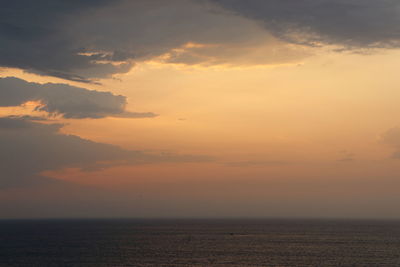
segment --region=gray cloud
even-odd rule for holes
[[[139,151],[125,150],[113,145],[98,143],[83,139],[77,136],[60,134],[59,129],[64,125],[60,124],[45,124],[31,121],[27,118],[9,117],[2,117],[0,120],[0,167],[1,171],[0,188],[19,186],[23,186],[53,182],[56,180],[40,176],[40,173],[47,170],[54,170],[71,167],[87,170],[91,170],[119,165],[148,164],[164,162],[197,162],[212,160],[206,156],[183,155],[169,153],[150,154]]]
[[[41,103],[36,109],[41,111],[45,111],[51,114],[60,115],[66,118],[100,118],[108,116],[113,116],[131,118],[152,117],[157,116],[152,112],[142,113],[129,112],[124,109],[127,103],[126,97],[119,95],[114,95],[108,92],[103,92],[85,89],[72,86],[65,84],[56,84],[50,83],[44,84],[32,83],[13,77],[0,78],[0,106],[18,106],[28,101],[40,101]]]
[[[0,66],[20,68],[38,74],[49,75],[81,82],[90,82],[97,78],[108,77],[113,74],[126,72],[137,62],[155,58],[170,52],[172,57],[165,62],[189,64],[226,64],[233,58],[238,57],[234,64],[263,63],[287,62],[299,57],[295,52],[288,48],[277,51],[276,43],[266,31],[250,20],[224,12],[213,3],[203,0],[145,0],[89,1],[43,0],[35,1],[22,0],[3,3],[0,13]],[[246,58],[242,56],[260,45],[272,45],[271,49],[265,51],[266,56],[259,59],[260,54]],[[214,45],[210,47],[194,47],[178,53],[173,49],[180,49],[188,42]]]
[[[311,45],[317,45],[321,43],[327,44],[340,45],[346,48],[391,47],[400,47],[400,2],[396,0],[282,0],[210,0],[219,4],[225,8],[238,14],[261,22],[267,30],[271,32],[276,36],[287,41]]]
[[[3,2],[0,14],[0,66],[20,68],[33,73],[53,76],[81,82],[93,82],[93,80],[129,71],[137,62],[164,57],[165,63],[217,65],[222,64],[242,65],[251,64],[270,64],[285,63],[300,59],[308,54],[298,48],[285,46],[285,42],[313,46],[329,44],[341,46],[337,49],[389,48],[400,47],[400,3],[396,0],[198,0],[139,0],[135,1],[123,0],[77,1],[55,0],[42,0],[36,1],[21,0]],[[184,47],[188,43],[206,44],[204,46]]]
[[[68,19],[74,19],[78,15],[112,2],[109,0],[90,0],[78,1],[74,0],[70,1],[64,0],[40,0],[36,1],[22,0],[15,1],[3,1],[0,11],[0,41],[1,45],[0,60],[1,65],[7,67],[14,67],[35,72],[83,82],[88,82],[90,81],[86,78],[79,75],[74,71],[78,68],[89,68],[98,67],[93,58],[78,54],[86,50],[79,43],[75,43],[73,38],[66,35],[64,30]],[[109,64],[105,64],[100,67],[114,68],[113,71],[117,71],[118,67],[114,67]]]

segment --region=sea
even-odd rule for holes
[[[353,220],[226,219],[85,219],[59,220],[0,220],[0,267],[81,267],[166,266],[253,266],[275,266],[279,267],[304,266],[400,266],[400,221]]]

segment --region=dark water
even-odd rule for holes
[[[278,220],[154,220],[45,220],[41,221],[0,221],[0,266],[36,267],[81,266],[103,267],[142,266],[400,266],[400,222],[356,221]]]

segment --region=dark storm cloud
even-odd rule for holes
[[[139,151],[125,150],[113,145],[98,143],[83,139],[77,136],[60,134],[59,129],[64,125],[60,124],[43,124],[31,121],[25,117],[1,117],[0,122],[0,168],[1,172],[0,179],[0,188],[19,186],[24,186],[52,182],[55,180],[39,176],[42,171],[71,167],[89,170],[121,165],[147,164],[165,162],[194,162],[211,160],[208,157],[187,155],[169,154],[164,153],[158,154],[150,154]]]
[[[400,47],[400,1],[396,0],[210,0],[219,4],[225,8],[248,18],[257,20],[276,36],[287,41],[312,45],[317,45],[321,42],[325,44],[341,45],[347,48],[392,47]]]
[[[51,114],[60,115],[66,118],[100,118],[108,116],[124,117],[129,118],[152,117],[157,116],[153,113],[137,113],[125,111],[125,107],[127,102],[126,97],[119,95],[114,95],[108,92],[103,92],[85,89],[72,86],[65,84],[56,84],[50,83],[44,84],[32,83],[13,77],[0,78],[0,107],[14,106],[18,106],[28,101],[40,101],[41,104],[36,109],[41,111],[45,111]]]

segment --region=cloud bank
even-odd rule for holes
[[[113,145],[98,143],[88,140],[83,139],[77,136],[61,134],[58,130],[64,125],[60,124],[45,124],[31,121],[29,117],[2,117],[0,120],[0,167],[1,171],[0,188],[27,186],[46,183],[54,183],[55,180],[41,176],[40,173],[47,170],[54,170],[72,167],[87,170],[102,168],[106,168],[118,165],[151,164],[165,162],[199,162],[212,160],[205,156],[183,155],[169,153],[151,154],[140,151],[125,150]]]
[[[195,64],[213,65],[218,64],[273,64],[289,62],[304,57],[303,51],[298,51],[292,47],[287,47],[254,22],[248,19],[230,14],[211,2],[203,0],[141,0],[91,1],[43,0],[35,1],[22,0],[4,2],[0,14],[0,66],[17,68],[38,74],[48,75],[81,82],[91,82],[95,79],[109,77],[114,74],[127,72],[138,62],[163,58],[164,63]],[[192,43],[201,45],[199,46],[187,46]],[[251,52],[261,50],[255,56]]]
[[[114,95],[108,92],[103,92],[85,89],[64,84],[54,84],[52,83],[42,84],[27,82],[21,79],[10,77],[5,78],[0,78],[0,107],[19,106],[29,101],[37,101],[41,103],[35,108],[40,111],[44,111],[54,115],[61,115],[65,118],[73,118],[77,119],[90,118],[101,118],[109,116],[132,118],[150,117],[154,117],[157,115],[151,112],[145,113],[141,113],[129,112],[125,110],[127,102],[126,97],[119,95]]]
[[[281,0],[210,0],[241,16],[256,20],[262,24],[265,28],[279,38],[290,42],[316,46],[324,44],[339,45],[347,49],[364,48],[398,48],[400,44],[400,2],[395,0]]]
[[[122,0],[78,1],[56,0],[40,0],[36,1],[21,0],[3,2],[0,14],[0,66],[18,68],[34,73],[48,75],[81,82],[90,82],[94,79],[109,77],[114,74],[127,72],[138,62],[163,58],[165,63],[193,64],[213,65],[218,64],[273,64],[291,62],[305,56],[304,51],[292,46],[298,44],[309,46],[336,45],[344,49],[385,48],[398,48],[400,44],[400,3],[396,0],[202,0],[138,0],[134,1]],[[201,46],[187,46],[193,43]]]

